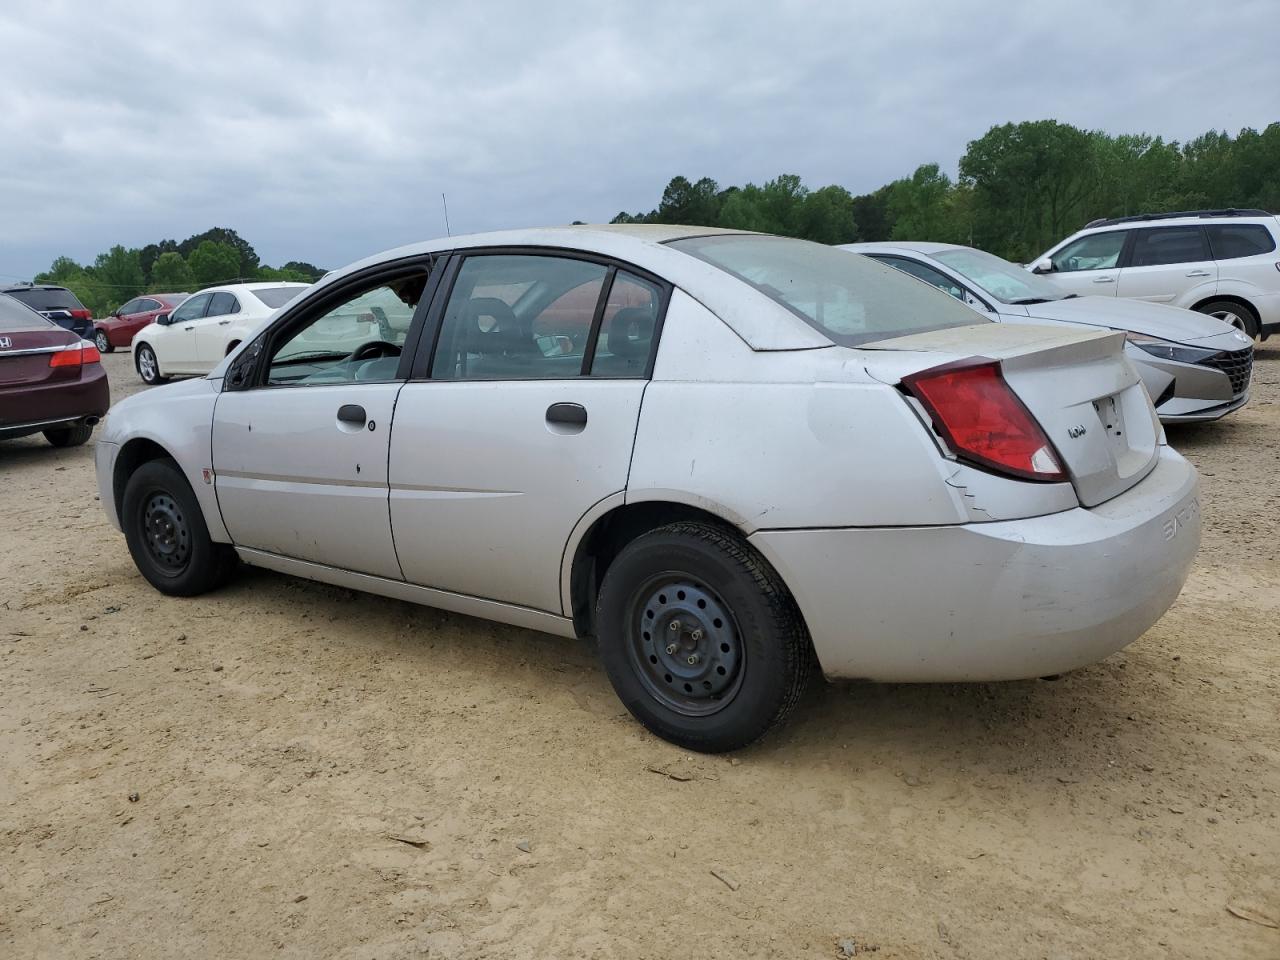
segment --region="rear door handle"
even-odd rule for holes
[[[1195,277],[1203,277],[1210,276],[1210,272],[1206,270],[1198,270],[1190,272],[1185,275],[1190,278]]]
[[[567,402],[554,403],[547,408],[546,419],[548,423],[578,426],[585,426],[588,418],[586,408],[580,404]]]
[[[226,320],[218,321],[218,325],[222,326],[229,325],[231,322],[230,318]]]
[[[1114,282],[1114,277],[1098,277],[1094,278],[1092,282],[1096,284],[1109,283]]]
[[[361,406],[357,404],[344,404],[338,409],[337,417],[340,422],[355,424],[361,426],[366,423],[367,417],[365,409]]]

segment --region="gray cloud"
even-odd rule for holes
[[[447,190],[454,232],[609,218],[620,210],[650,209],[671,175],[711,176],[727,185],[795,171],[816,187],[831,182],[866,191],[932,160],[952,168],[967,143],[997,122],[1048,117],[1116,132],[1146,131],[1182,140],[1213,128],[1260,127],[1278,118],[1280,16],[1273,1],[1036,4],[780,2],[758,12],[742,3],[338,3],[107,4],[11,2],[0,13],[0,199],[0,275],[28,276],[64,253],[85,261],[113,242],[138,245],[219,225],[237,228],[271,264],[296,257],[332,267],[393,245],[443,233],[439,194]]]

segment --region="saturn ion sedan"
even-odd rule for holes
[[[192,596],[222,584],[238,559],[267,569],[570,637],[593,637],[619,699],[652,732],[692,750],[741,748],[777,724],[795,704],[815,663],[827,676],[888,681],[980,681],[1053,675],[1097,660],[1138,638],[1178,595],[1199,544],[1197,472],[1170,447],[1117,332],[995,322],[889,266],[806,241],[697,227],[633,226],[538,229],[446,239],[400,248],[335,272],[281,311],[206,376],[127,398],[113,409],[95,449],[101,501],[145,578],[167,595]],[[352,322],[377,308],[388,314],[385,325]]]
[[[914,276],[997,320],[1019,323],[1071,323],[1117,330],[1126,335],[1126,353],[1143,379],[1163,423],[1214,421],[1243,407],[1248,402],[1253,360],[1253,343],[1247,335],[1215,317],[1159,303],[1072,294],[1008,261],[971,247],[940,243],[888,241],[845,245],[840,248],[869,256]]]

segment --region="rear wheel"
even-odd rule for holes
[[[157,385],[167,382],[167,378],[163,377],[160,372],[157,359],[153,349],[148,344],[140,344],[135,353],[135,364],[140,377],[147,385]]]
[[[124,491],[121,519],[130,552],[140,573],[162,593],[178,596],[192,596],[212,590],[226,581],[235,568],[237,555],[229,545],[216,543],[211,540],[199,505],[186,479],[172,460],[154,460],[145,463],[130,476]]]
[[[61,448],[82,445],[90,439],[93,429],[91,425],[79,424],[71,427],[47,430],[43,431],[46,440],[55,447]]]
[[[1258,337],[1260,330],[1258,318],[1251,309],[1239,303],[1232,301],[1220,300],[1206,303],[1196,308],[1197,311],[1214,317],[1233,326],[1254,340]]]
[[[681,522],[656,529],[626,545],[608,569],[598,598],[597,617],[600,656],[615,690],[630,712],[656,735],[686,748],[707,752],[729,751],[749,744],[783,721],[803,692],[812,659],[809,638],[794,602],[774,570],[736,535],[707,524]]]
[[[113,352],[114,348],[111,343],[105,331],[99,329],[95,333],[95,344],[100,353],[104,354]]]

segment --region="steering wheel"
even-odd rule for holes
[[[352,362],[383,357],[395,357],[401,355],[401,347],[394,343],[383,340],[374,340],[362,344],[349,355],[346,362]]]

